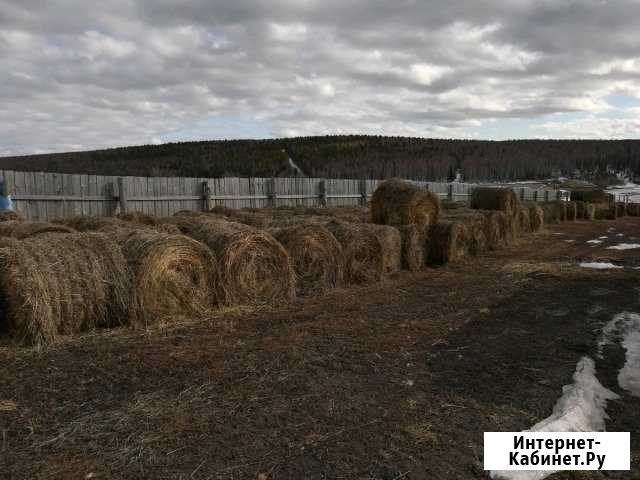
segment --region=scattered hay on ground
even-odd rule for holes
[[[439,199],[436,195],[411,183],[396,178],[383,181],[374,192],[371,202],[371,215],[373,223],[384,225],[400,226],[410,224],[415,224],[420,228],[425,229],[438,220],[440,209]]]
[[[132,300],[132,292],[129,268],[119,247],[104,235],[88,233],[56,234],[41,235],[23,240],[0,238],[0,266],[3,272],[0,278],[0,291],[3,301],[2,308],[3,328],[18,340],[37,345],[50,344],[65,335],[124,324],[128,321]]]
[[[74,233],[73,229],[64,225],[45,222],[17,221],[5,221],[0,223],[0,237],[10,237],[18,239],[24,239],[47,233]]]
[[[297,290],[302,295],[308,295],[322,293],[332,288],[342,285],[344,274],[344,265],[343,250],[341,245],[329,230],[321,225],[312,223],[300,223],[290,227],[269,229],[269,233],[284,246],[292,260],[293,268],[297,277]]]
[[[0,222],[11,221],[24,221],[25,219],[24,217],[17,212],[16,212],[12,210],[2,210],[4,211],[0,211]]]
[[[468,230],[462,222],[443,220],[431,226],[429,230],[429,247],[427,259],[427,263],[437,265],[460,260],[467,255],[469,248],[469,237]]]
[[[380,281],[384,274],[384,253],[383,246],[378,237],[372,234],[371,230],[364,224],[355,224],[337,220],[326,223],[326,227],[342,245],[345,264],[344,279],[347,284],[357,284],[372,283]]]
[[[133,324],[137,326],[150,324],[181,315],[195,316],[204,314],[217,304],[218,269],[216,259],[208,247],[193,239],[183,235],[174,235],[148,231],[137,231],[130,234],[121,244],[122,250],[133,276],[134,306],[131,319]]]
[[[185,233],[208,246],[217,258],[219,271],[218,297],[222,305],[227,306],[245,305],[250,306],[287,303],[295,299],[295,275],[289,255],[282,245],[269,234],[246,225],[217,219],[213,215],[206,218],[198,217],[174,217],[177,221],[176,225]]]
[[[518,213],[519,200],[514,191],[510,188],[484,187],[477,187],[472,190],[470,202],[471,209],[490,210],[503,211],[508,218],[516,218]]]
[[[396,227],[400,233],[402,241],[402,268],[414,272],[421,270],[425,262],[426,233],[413,224]]]

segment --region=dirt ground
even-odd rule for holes
[[[0,478],[113,479],[487,479],[482,463],[484,431],[519,431],[548,416],[583,355],[593,353],[601,326],[622,310],[640,312],[639,281],[640,250],[612,251],[606,247],[640,236],[640,218],[626,218],[615,221],[579,222],[548,226],[548,233],[531,236],[506,249],[417,274],[402,273],[378,285],[337,290],[321,298],[304,299],[285,309],[232,313],[143,332],[121,329],[73,339],[43,351],[0,345]],[[597,365],[599,381],[622,397],[609,403],[608,431],[631,431],[633,472],[559,473],[550,479],[640,478],[640,401],[617,387],[616,374],[624,362],[623,349],[614,345]],[[576,267],[581,261],[612,261],[628,268],[600,271]],[[600,244],[585,243],[605,235]]]

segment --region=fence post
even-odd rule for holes
[[[210,188],[209,183],[208,181],[203,181],[202,184],[203,206],[205,212],[209,212],[212,208],[211,203],[211,192]]]
[[[525,201],[525,189],[523,186],[520,190],[520,199],[521,201]]]
[[[453,201],[453,184],[450,183],[447,188],[447,198],[449,201]]]
[[[533,193],[533,201],[537,203],[538,201],[538,190],[534,190]]]
[[[271,205],[274,209],[277,205],[277,201],[276,182],[276,178],[272,177],[270,181],[270,188],[269,192],[270,202]]]
[[[361,205],[362,205],[366,206],[367,204],[368,199],[367,188],[366,180],[362,178],[359,182],[359,187],[361,198],[361,202],[360,200]]]
[[[547,190],[545,190],[544,195],[544,201],[547,202],[549,201],[549,191]]]
[[[327,189],[326,180],[322,179],[319,184],[320,196],[320,202],[321,206],[326,207],[327,207]]]
[[[118,185],[118,198],[120,210],[119,212],[123,214],[127,212],[127,204],[126,191],[123,177],[118,177],[117,183]]]

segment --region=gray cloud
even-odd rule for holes
[[[78,0],[0,0],[0,154],[58,151],[144,143],[175,138],[230,136],[230,129],[219,126],[239,122],[256,126],[256,135],[358,133],[461,137],[482,136],[484,127],[500,125],[508,119],[529,120],[531,128],[515,133],[520,136],[630,136],[640,122],[640,38],[637,34],[640,1],[562,0],[471,0],[466,2],[361,0],[348,2],[333,0],[236,0],[232,2],[193,0],[184,4],[168,0],[107,0],[87,6]],[[622,96],[629,105],[609,104],[612,95]],[[554,118],[565,113],[572,118]]]

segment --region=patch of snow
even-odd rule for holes
[[[571,243],[576,241],[573,239],[567,239],[563,241],[566,241],[564,242]]]
[[[626,359],[625,364],[618,373],[618,383],[621,388],[631,393],[633,396],[640,397],[640,315],[635,313],[626,312],[617,315],[607,324],[603,328],[601,336],[598,342],[598,356],[602,357],[603,349],[605,345],[614,343],[617,338],[620,342],[621,346],[626,350]]]
[[[592,244],[601,244],[602,242],[603,241],[596,239],[592,239],[594,240],[590,240],[585,243]]]
[[[619,233],[615,236],[619,237],[623,237],[625,235],[623,233]]]
[[[564,233],[554,232],[553,235],[560,235],[558,236],[564,235]]]
[[[624,250],[635,249],[640,248],[640,244],[631,244],[623,243],[621,244],[616,245],[608,247],[607,248],[607,249],[614,250]]]
[[[621,269],[624,267],[617,265],[613,264],[609,262],[583,262],[578,265],[583,268],[598,269]]]
[[[536,432],[592,432],[605,430],[605,421],[608,417],[605,410],[608,401],[619,398],[618,395],[602,386],[595,375],[595,363],[590,357],[584,357],[578,362],[573,378],[573,384],[563,387],[563,394],[554,407],[551,415],[535,425],[527,431]],[[490,475],[492,479],[513,480],[541,480],[555,473],[554,471],[492,471]]]

